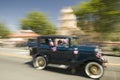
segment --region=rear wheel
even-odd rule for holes
[[[90,62],[86,64],[85,68],[85,72],[88,77],[95,79],[102,77],[104,73],[104,69],[103,66],[96,62]]]
[[[40,56],[38,57],[36,57],[33,61],[33,65],[36,69],[40,69],[41,70],[45,68],[46,66],[46,59],[44,57]]]

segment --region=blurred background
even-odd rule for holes
[[[18,1],[20,0],[15,0],[7,1],[9,0],[5,0],[0,2],[0,8],[1,12],[0,15],[0,47],[27,47],[28,45],[28,40],[31,39],[35,39],[39,36],[44,35],[76,35],[80,37],[80,44],[96,44],[102,46],[103,50],[106,51],[111,54],[114,50],[115,55],[120,55],[120,1],[118,0],[77,0],[73,1],[71,0],[65,3],[64,0],[59,1],[59,4],[57,0],[53,0],[53,2],[37,1],[32,0],[28,2],[28,0],[24,0]],[[56,6],[55,2],[56,3],[58,4]]]

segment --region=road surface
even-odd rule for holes
[[[29,56],[25,54],[24,55],[22,54],[16,54],[14,53],[18,51],[16,50],[7,49],[9,50],[6,49],[4,50],[5,49],[0,49],[1,53],[0,51],[0,80],[94,80],[89,78],[88,78],[81,74],[74,74],[74,75],[70,73],[71,72],[65,69],[58,68],[52,67],[48,67],[44,70],[38,70],[34,69],[31,65],[31,57],[22,57],[25,56]],[[100,79],[98,80],[120,80],[120,65],[119,60],[120,62],[120,57],[116,57],[104,56],[108,59],[109,63],[107,66],[107,68],[103,77]],[[25,52],[21,50],[20,50],[19,52]],[[13,55],[12,53],[13,51]]]

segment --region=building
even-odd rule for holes
[[[23,38],[24,39],[35,38],[39,36],[40,35],[36,33],[31,30],[22,30],[18,31],[18,33],[14,33],[8,36],[11,38]]]
[[[83,34],[83,30],[82,32],[77,26],[77,20],[75,14],[74,15],[73,11],[71,7],[67,7],[62,9],[61,9],[60,13],[60,17],[59,21],[60,19],[60,24],[59,29],[57,34],[64,35],[72,35],[79,34]]]
[[[19,30],[18,33],[14,33],[8,36],[10,37],[10,38],[6,40],[4,40],[3,44],[2,42],[3,45],[9,47],[7,46],[12,47],[18,47],[27,46],[27,43],[28,39],[33,39],[39,36],[40,36],[40,35],[36,33],[31,30]]]

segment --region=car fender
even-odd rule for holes
[[[33,57],[33,59],[39,56],[41,56],[45,58],[47,62],[47,64],[49,60],[47,55],[43,54],[35,54]]]
[[[92,57],[89,58],[77,61],[76,62],[75,64],[77,65],[75,67],[82,65],[84,65],[89,62],[96,62],[102,65],[102,61],[96,58]]]

